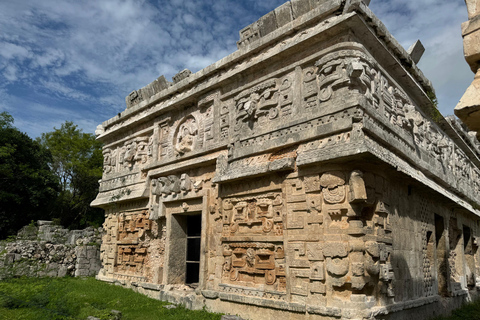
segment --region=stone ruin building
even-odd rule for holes
[[[98,139],[104,143],[104,172],[98,196],[92,205],[104,208],[106,217],[101,255],[103,266],[97,277],[105,281],[118,282],[153,297],[208,310],[239,315],[249,319],[421,319],[446,312],[475,297],[480,285],[480,143],[455,117],[442,117],[433,104],[434,88],[416,66],[424,50],[419,41],[406,51],[369,9],[367,0],[291,0],[240,31],[237,51],[193,75],[188,69],[175,75],[171,84],[163,76],[126,97],[126,110],[97,127]]]
[[[465,0],[467,7],[469,20],[462,24],[462,35],[464,39],[464,52],[465,58],[475,76],[474,80],[467,90],[455,109],[455,114],[467,125],[470,130],[477,132],[477,138],[480,139],[480,0]]]

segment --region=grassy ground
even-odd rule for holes
[[[480,300],[478,300],[471,303],[469,303],[458,309],[453,311],[451,316],[447,317],[438,317],[433,320],[480,320]]]
[[[98,281],[93,278],[23,278],[0,281],[0,320],[26,319],[49,319],[80,319],[85,320],[89,316],[94,316],[103,319],[113,319],[110,314],[111,310],[121,310],[124,320],[139,319],[145,320],[154,319],[172,319],[219,320],[222,316],[204,311],[191,311],[179,306],[175,309],[164,308],[168,303],[155,300],[121,287]]]

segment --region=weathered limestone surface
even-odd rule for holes
[[[318,0],[291,0],[240,31],[237,52],[194,74],[185,69],[164,87],[157,86],[158,80],[139,91],[124,112],[98,126],[98,137],[104,144],[104,172],[98,197],[91,205],[105,208],[106,218],[101,253],[103,266],[97,277],[106,281],[117,282],[160,300],[237,315],[249,319],[360,319],[422,319],[448,311],[475,296],[480,284],[480,257],[478,252],[480,187],[480,144],[455,118],[442,118],[428,97],[434,89],[415,64],[423,50],[419,42],[406,52],[362,1]]]
[[[477,132],[477,138],[480,138],[480,54],[480,4],[478,0],[465,0],[467,7],[469,20],[462,24],[462,33],[464,41],[464,52],[465,58],[475,76],[473,81],[464,94],[455,109],[455,114],[467,125],[470,130]]]
[[[39,220],[37,223],[38,227],[33,225],[27,225],[19,231],[15,240],[11,242],[4,242],[0,244],[0,279],[13,276],[38,276],[63,277],[67,275],[76,276],[92,276],[97,274],[101,267],[100,254],[100,249],[102,230],[91,227],[81,230],[68,230],[50,221]]]

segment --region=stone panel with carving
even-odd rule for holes
[[[98,199],[92,204],[106,208],[105,235],[102,250],[103,269],[98,276],[110,280],[124,280],[143,292],[194,308],[205,306],[224,313],[236,307],[248,318],[255,318],[257,309],[265,313],[264,318],[299,317],[347,319],[389,318],[392,312],[431,304],[439,305],[439,294],[450,295],[451,306],[463,299],[480,279],[477,225],[480,179],[478,141],[452,121],[446,121],[432,106],[430,85],[417,68],[414,60],[388,33],[364,4],[369,1],[301,0],[288,2],[241,31],[240,51],[198,73],[179,72],[171,85],[163,79],[128,96],[128,109],[102,125],[97,132],[104,145],[104,173]],[[440,266],[436,260],[440,254],[444,256]],[[439,274],[445,286],[440,288]]]

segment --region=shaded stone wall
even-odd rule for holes
[[[462,34],[464,41],[464,53],[466,61],[475,75],[472,83],[467,89],[455,109],[455,113],[466,125],[471,131],[475,131],[478,139],[480,136],[480,52],[480,4],[478,0],[465,0],[467,7],[469,20],[462,24]]]
[[[479,264],[477,245],[480,195],[480,144],[454,119],[441,117],[429,98],[434,89],[414,63],[419,60],[403,49],[362,1],[297,1],[288,2],[241,31],[237,52],[194,74],[182,70],[169,84],[163,77],[127,96],[127,110],[97,127],[98,139],[104,143],[104,171],[98,196],[92,205],[104,208],[106,215],[101,253],[102,267],[96,278],[106,281],[119,282],[147,295],[196,308],[206,308],[256,319],[288,318],[335,319],[422,319],[447,311],[476,296]]]
[[[54,224],[50,221],[37,221],[38,226],[32,225],[26,226],[19,231],[16,240],[0,243],[0,277],[23,276],[34,276],[38,277],[47,276],[51,277],[76,276],[95,276],[101,267],[100,256],[100,249],[102,233],[102,229],[89,228],[82,230],[69,230]]]

